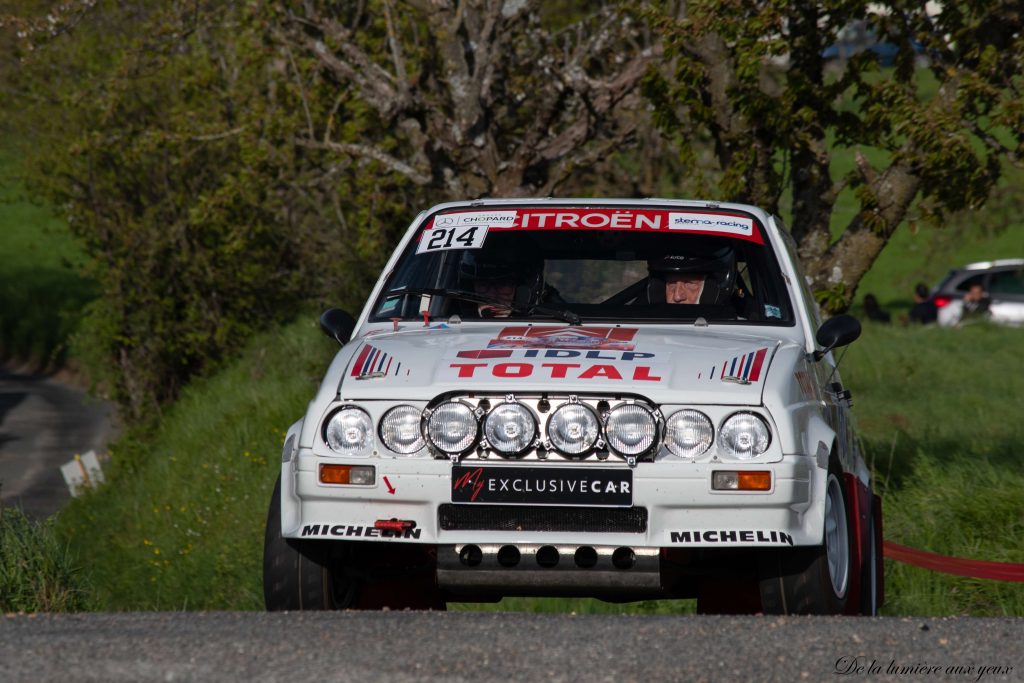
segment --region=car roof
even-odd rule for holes
[[[604,206],[618,206],[643,208],[655,205],[718,210],[732,210],[752,213],[765,223],[769,215],[765,210],[754,205],[721,201],[665,198],[652,197],[648,198],[561,197],[551,197],[539,198],[529,197],[527,198],[492,198],[447,202],[433,206],[426,213],[465,207],[521,205]]]
[[[1002,259],[990,261],[986,261],[971,263],[964,266],[961,270],[985,270],[999,267],[1016,266],[1024,266],[1024,258],[1015,258],[1011,259]]]

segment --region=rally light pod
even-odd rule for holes
[[[568,458],[586,458],[594,449],[604,445],[600,438],[600,422],[596,413],[588,406],[580,402],[574,397],[570,397],[570,401],[559,406],[547,420],[546,433],[551,446]]]
[[[658,445],[659,429],[658,415],[643,405],[636,403],[623,403],[610,410],[605,419],[605,434],[609,448],[618,455],[628,458],[641,457],[651,452]]]
[[[389,410],[380,421],[378,430],[381,440],[389,450],[404,455],[412,454],[422,449],[425,443],[421,430],[421,410],[409,405],[400,405]]]
[[[447,401],[424,413],[426,418],[425,431],[428,442],[437,450],[451,457],[461,456],[470,451],[476,444],[479,438],[478,410],[461,401]]]
[[[515,400],[495,405],[486,416],[483,425],[483,432],[488,446],[503,457],[512,458],[522,456],[534,445],[538,431],[537,422],[531,410]]]

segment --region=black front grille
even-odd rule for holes
[[[639,507],[625,508],[596,508],[553,506],[539,507],[496,505],[466,505],[442,504],[437,510],[441,530],[529,531],[550,532],[640,533],[646,532],[648,515],[646,508]]]

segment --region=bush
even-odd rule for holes
[[[91,609],[93,605],[90,593],[84,588],[79,571],[67,547],[57,540],[50,521],[36,522],[29,519],[18,509],[0,507],[0,612],[71,612]]]
[[[73,31],[21,52],[0,40],[0,53],[13,50],[19,70],[6,72],[0,59],[0,95],[29,105],[16,111],[0,111],[0,128],[21,145],[18,162],[26,169],[25,184],[46,203],[59,208],[90,260],[85,274],[97,283],[100,296],[86,308],[82,326],[72,341],[72,355],[83,360],[97,382],[109,389],[129,423],[155,415],[193,377],[206,375],[239,350],[253,333],[291,317],[304,302],[331,303],[342,293],[366,289],[394,239],[412,217],[404,200],[401,182],[383,180],[343,160],[315,157],[295,144],[295,131],[305,126],[305,107],[317,112],[337,107],[337,88],[290,73],[288,49],[275,41],[271,28],[279,10],[275,3],[139,2],[101,2],[80,17]],[[356,137],[375,123],[353,115],[335,135],[337,141]]]

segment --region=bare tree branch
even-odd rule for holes
[[[393,17],[394,12],[392,0],[384,0],[384,9],[387,28],[389,46],[395,68],[395,72],[397,81],[397,85],[403,101],[407,99],[408,95],[408,79],[400,42],[397,33]]]
[[[299,139],[295,142],[300,146],[311,149],[327,150],[370,159],[377,161],[390,170],[398,173],[408,178],[418,185],[427,185],[432,181],[432,177],[417,170],[400,160],[377,148],[368,145]]]
[[[318,64],[348,95],[339,97],[328,116],[318,143],[312,135],[303,144],[380,161],[385,167],[423,185],[433,183],[451,196],[472,197],[499,194],[531,194],[561,181],[562,170],[585,158],[593,141],[613,140],[615,145],[632,135],[631,126],[613,122],[637,102],[625,102],[661,50],[639,51],[636,46],[643,45],[631,23],[615,11],[602,8],[576,25],[554,35],[530,19],[539,0],[510,3],[500,0],[382,0],[366,8],[382,17],[372,41],[346,28],[332,18],[317,15],[311,3],[307,16],[294,18],[290,40],[313,53]],[[380,134],[401,142],[397,148],[361,141],[356,145],[331,142],[337,110],[355,97],[382,116]],[[417,14],[412,24],[426,30],[428,47],[419,46],[419,33],[404,31],[403,11]]]
[[[285,41],[284,48],[293,72],[295,81],[298,86],[304,113],[310,138],[315,138],[316,135],[305,87],[303,83],[301,71],[298,68],[290,47]]]

